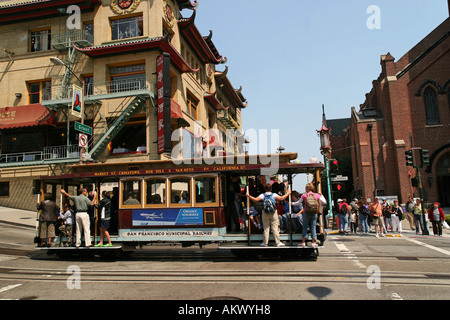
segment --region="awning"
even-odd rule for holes
[[[35,126],[50,125],[54,125],[54,118],[51,112],[49,111],[43,106],[39,104],[33,104],[29,105],[13,107],[0,108],[0,130]]]
[[[176,102],[172,99],[171,100],[171,118],[177,120],[179,128],[180,127],[190,127],[190,125],[184,118],[182,112],[181,106]]]

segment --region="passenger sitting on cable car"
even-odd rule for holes
[[[249,211],[249,218],[254,226],[258,229],[262,229],[262,222],[260,213],[256,210],[254,206],[251,206]],[[243,210],[247,210],[246,208]]]
[[[189,195],[187,191],[183,191],[182,194],[182,199],[178,202],[181,203],[187,203],[191,202],[189,200]]]
[[[136,196],[133,191],[129,191],[131,192],[128,192],[128,199],[122,204],[127,205],[139,205],[140,203],[140,202],[137,198],[136,200]]]

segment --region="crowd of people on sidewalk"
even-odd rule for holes
[[[349,204],[346,199],[338,199],[337,218],[338,229],[340,234],[358,233],[367,234],[372,231],[373,226],[377,237],[385,237],[388,232],[395,233],[402,235],[403,230],[401,221],[406,220],[409,224],[411,230],[415,230],[417,234],[429,235],[429,223],[431,221],[434,235],[438,236],[442,236],[443,227],[449,228],[444,214],[437,201],[428,209],[422,204],[421,200],[410,197],[404,207],[400,205],[398,200],[394,200],[393,203],[389,203],[386,198],[381,198],[375,197],[373,201],[354,198]],[[350,223],[350,231],[348,228]]]

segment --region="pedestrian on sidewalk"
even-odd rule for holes
[[[424,235],[426,234],[423,223],[422,218],[422,204],[420,199],[418,198],[416,201],[414,208],[413,215],[414,213],[414,218],[416,234],[420,234],[420,229]]]
[[[391,208],[391,219],[392,231],[394,235],[396,230],[399,234],[402,235],[402,227],[403,211],[402,207],[399,204],[398,200],[394,200],[394,204]]]
[[[409,223],[410,227],[411,230],[415,230],[415,224],[414,215],[413,213],[415,205],[413,197],[410,196],[408,201],[406,202],[405,207],[406,210],[405,215],[406,219]]]
[[[435,236],[442,236],[442,226],[444,219],[445,221],[445,216],[442,209],[440,207],[438,202],[435,202],[431,208],[429,209],[428,216],[429,219],[432,223],[433,232]]]
[[[383,232],[384,230],[383,207],[379,200],[376,196],[370,207],[370,210],[373,221],[373,223],[375,226],[376,237],[379,238],[380,236],[385,237],[385,235]]]

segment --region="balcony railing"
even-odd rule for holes
[[[94,86],[91,84],[86,84],[84,87],[84,95],[85,99],[95,99],[95,96],[113,94],[123,93],[132,92],[144,90],[147,90],[151,92],[155,92],[156,88],[155,84],[146,82],[145,77],[136,77],[138,78],[116,80],[104,83],[104,85]],[[59,100],[68,99],[72,99],[73,91],[73,87],[70,86],[65,92],[66,92],[63,96],[59,96],[60,92],[64,92],[64,90],[60,90],[62,86],[53,86],[43,93],[44,96],[43,101]],[[107,98],[106,96],[101,98]]]
[[[79,46],[83,47],[92,46],[94,41],[93,36],[89,31],[83,30],[72,29],[65,32],[61,32],[56,34],[52,34],[52,46],[57,50],[64,50],[72,46],[73,43],[75,43]]]
[[[0,154],[0,163],[21,162],[45,161],[51,163],[52,160],[71,159],[78,159],[80,147],[76,145],[71,145],[67,146],[58,146],[44,147],[43,151],[28,152],[5,154]]]

